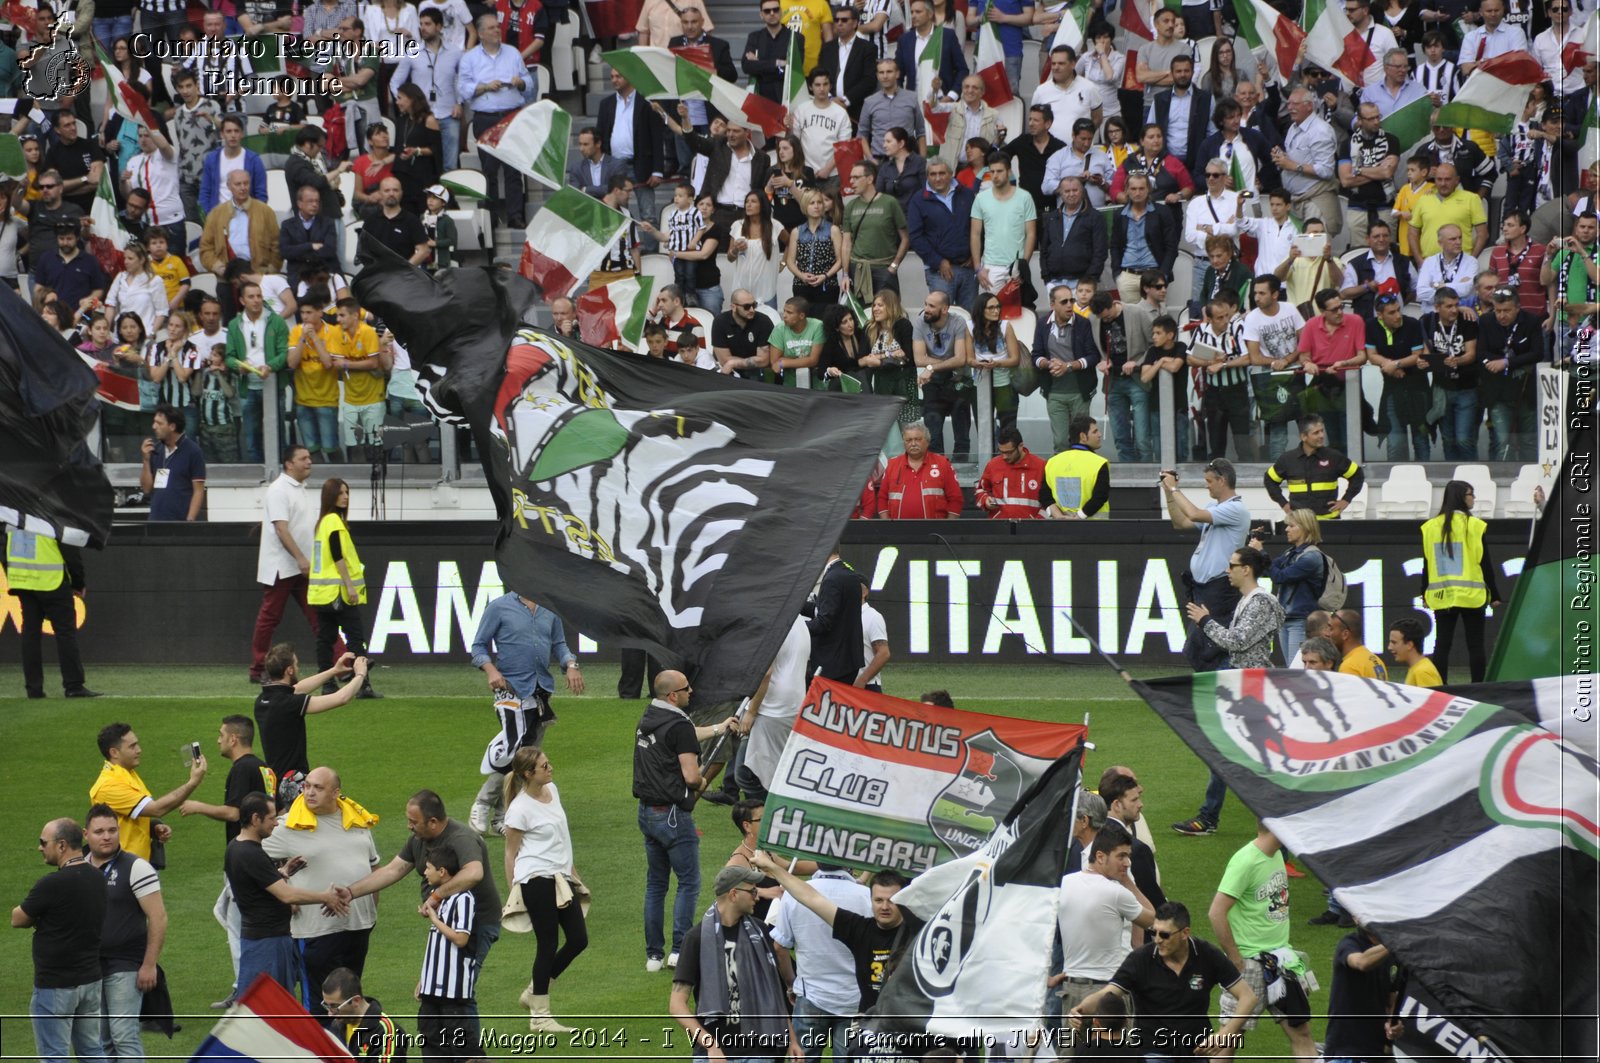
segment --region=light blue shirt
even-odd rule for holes
[[[938,193],[931,186],[925,186],[927,193],[932,196],[953,213],[953,202],[956,185],[953,182],[946,193],[942,195]]]
[[[249,258],[251,254],[249,235],[249,212],[236,206],[228,224],[228,244],[234,255],[240,258]]]
[[[1250,523],[1249,509],[1242,496],[1237,494],[1223,501],[1210,501],[1204,508],[1212,514],[1212,522],[1195,522],[1200,534],[1200,541],[1192,555],[1190,563],[1190,574],[1195,583],[1204,583],[1226,575],[1231,554],[1247,545]]]
[[[442,45],[436,50],[431,50],[425,46],[417,48],[416,54],[400,59],[391,81],[391,94],[398,100],[400,88],[408,81],[416,84],[429,104],[434,116],[441,120],[449,119],[453,110],[460,102],[457,86],[460,65],[464,56],[461,50]]]
[[[611,133],[611,154],[622,161],[629,162],[633,159],[635,150],[633,140],[634,127],[633,112],[639,101],[637,90],[626,94],[616,93],[615,121]]]
[[[466,102],[477,112],[501,112],[517,109],[523,105],[523,94],[513,87],[513,79],[526,79],[529,75],[516,49],[502,44],[496,54],[492,56],[480,45],[467,52],[459,61],[456,87],[460,100]],[[475,96],[478,85],[495,81],[503,82],[502,88]]]
[[[1150,250],[1145,234],[1145,226],[1153,207],[1147,205],[1144,215],[1135,219],[1130,206],[1123,207],[1120,213],[1126,218],[1126,246],[1123,257],[1123,271],[1134,271],[1157,268],[1159,264]]]
[[[1189,143],[1188,136],[1188,127],[1191,122],[1195,92],[1193,85],[1180,95],[1176,89],[1172,90],[1165,136],[1165,141],[1170,151],[1181,158],[1187,153]],[[1153,102],[1147,112],[1146,123],[1157,121],[1154,103]],[[1204,125],[1205,117],[1201,116],[1200,120]],[[1184,151],[1179,151],[1180,145]]]
[[[518,697],[529,698],[537,689],[552,693],[555,684],[548,666],[553,656],[564,666],[577,660],[565,641],[563,623],[552,611],[542,605],[531,611],[516,593],[508,593],[492,601],[486,608],[471,647],[471,663],[479,669],[492,660]]]
[[[1421,86],[1414,80],[1408,77],[1403,83],[1399,92],[1392,94],[1385,78],[1375,85],[1363,87],[1361,96],[1363,102],[1371,102],[1378,108],[1381,117],[1386,118],[1395,111],[1427,95]]]

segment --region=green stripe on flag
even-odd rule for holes
[[[1432,132],[1434,105],[1432,97],[1424,96],[1394,111],[1381,121],[1381,128],[1395,137],[1399,143],[1402,155],[1426,139]]]
[[[8,180],[19,179],[26,176],[27,168],[19,137],[10,133],[0,135],[0,180]]]
[[[619,333],[624,344],[630,349],[637,348],[642,338],[642,331],[650,311],[655,282],[655,277],[641,274],[637,279],[637,289],[635,297],[625,316],[619,322]]]
[[[866,835],[885,840],[902,842],[935,851],[932,863],[941,863],[956,855],[934,833],[925,820],[908,820],[870,814],[784,797],[772,792],[768,797],[763,826],[763,847],[787,855],[813,855],[830,862],[861,868],[877,867],[864,852],[853,857],[847,852],[829,849],[825,845],[802,849],[783,843],[795,839],[790,831],[779,829],[781,824],[803,816],[807,834],[818,827],[831,828],[822,835],[842,843],[850,835]]]
[[[292,128],[276,132],[255,134],[244,138],[243,146],[259,155],[289,155],[294,147],[294,137],[299,130]]]
[[[797,100],[806,95],[807,89],[806,79],[807,73],[804,69],[804,36],[799,33],[791,33],[789,49],[786,60],[784,102],[788,106],[793,106]],[[838,86],[834,86],[835,91],[838,92]]]
[[[569,147],[571,120],[570,112],[557,107],[551,114],[549,133],[532,165],[532,169],[546,180],[552,188],[561,188],[566,182],[566,164]]]
[[[1324,9],[1326,0],[1306,0],[1299,24],[1305,29],[1309,31],[1320,17]]]
[[[657,75],[655,68],[641,56],[628,49],[621,49],[604,53],[602,57],[609,66],[620,74],[646,99],[675,96],[679,94],[675,83],[670,85],[665,83]],[[676,76],[677,57],[672,57],[673,73],[672,77]]]
[[[680,97],[695,95],[704,100],[710,100],[712,93],[712,82],[713,74],[684,57],[679,56],[675,58],[676,90]]]
[[[1439,111],[1438,124],[1470,130],[1480,130],[1502,135],[1511,133],[1517,117],[1509,111],[1500,111],[1462,101],[1458,98],[1444,105]]]
[[[841,392],[847,394],[860,394],[863,390],[863,385],[858,379],[848,374],[842,374],[838,379]]]
[[[446,179],[441,179],[439,183],[449,191],[459,200],[482,200],[487,198],[485,193],[465,185]]]

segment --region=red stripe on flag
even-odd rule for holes
[[[1120,25],[1125,29],[1146,40],[1153,40],[1154,36],[1150,26],[1146,20],[1141,7],[1141,0],[1123,0],[1120,18]]]
[[[159,129],[158,123],[145,95],[131,82],[124,79],[120,86],[120,93],[123,100],[126,105],[146,128],[153,130]]]
[[[519,264],[519,273],[539,286],[548,298],[557,295],[566,295],[577,287],[578,279],[574,277],[564,264],[537,251],[529,244],[525,244],[523,254]]]
[[[740,109],[747,118],[756,123],[766,136],[780,136],[786,129],[787,107],[750,92],[746,97]]]
[[[577,320],[581,337],[585,343],[603,347],[621,339],[617,324],[618,313],[605,287],[587,293],[577,299],[575,305]]]
[[[27,34],[32,37],[37,35],[35,20],[36,9],[25,6],[18,0],[8,0],[0,10],[0,15]]]
[[[1502,81],[1512,85],[1531,85],[1536,84],[1544,79],[1543,67],[1527,52],[1521,50],[1503,53],[1479,63],[1474,72],[1483,71]]]
[[[1365,72],[1376,61],[1376,57],[1361,34],[1353,31],[1345,36],[1346,50],[1334,64],[1335,69],[1356,85],[1364,84]]]
[[[585,0],[585,8],[596,36],[601,38],[622,36],[634,33],[644,0]]]
[[[1287,79],[1295,69],[1299,59],[1299,51],[1306,38],[1306,33],[1297,23],[1280,15],[1274,22],[1274,50],[1281,76]]]
[[[1125,72],[1121,86],[1121,90],[1141,91],[1143,87],[1137,77],[1137,62],[1138,48],[1133,48],[1128,51],[1125,63]]]
[[[946,140],[951,111],[941,112],[935,109],[929,101],[922,104],[925,121],[932,135],[940,144]]]
[[[678,56],[711,73],[715,73],[715,66],[709,45],[701,45],[676,46],[669,49],[674,55]]]
[[[1564,72],[1568,74],[1579,67],[1585,66],[1595,58],[1595,53],[1587,49],[1579,42],[1570,42],[1564,46],[1561,55]]]
[[[853,137],[847,140],[836,142],[833,146],[833,154],[835,162],[835,173],[843,179],[845,188],[849,187],[848,177],[854,165],[865,158],[865,150],[860,139]]]
[[[992,107],[999,107],[1015,99],[1003,65],[992,65],[977,72],[984,82],[984,101]],[[945,132],[941,129],[939,134],[942,140]],[[948,112],[944,120],[948,125]]]
[[[262,972],[238,998],[237,1005],[249,1009],[276,1034],[306,1051],[309,1056],[330,1063],[347,1063],[352,1057],[343,1045],[305,1012],[299,1001],[269,975]]]
[[[1519,764],[1535,743],[1546,741],[1560,741],[1559,736],[1549,732],[1537,732],[1520,739],[1507,758],[1503,776],[1503,790],[1507,804],[1515,810],[1531,816],[1547,816],[1554,815],[1569,819],[1580,826],[1591,835],[1600,834],[1600,827],[1592,820],[1583,815],[1577,807],[1562,809],[1534,805],[1519,792],[1516,783]]]
[[[110,366],[98,362],[93,368],[98,381],[96,395],[101,401],[122,409],[138,412],[140,408],[140,399],[137,380],[117,374]]]
[[[493,148],[498,146],[504,134],[520,112],[520,108],[507,115],[504,119],[476,138],[478,143]]]

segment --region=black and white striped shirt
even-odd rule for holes
[[[675,209],[667,216],[667,229],[670,251],[686,251],[694,249],[695,243],[694,237],[702,225],[702,220],[698,210],[692,206],[686,209]]]
[[[1243,318],[1236,317],[1224,327],[1220,336],[1210,324],[1203,324],[1195,334],[1196,342],[1220,349],[1223,353],[1221,361],[1232,361],[1242,356],[1246,350],[1243,334]],[[1223,387],[1248,383],[1249,371],[1248,367],[1224,368],[1214,375],[1208,374],[1205,379],[1208,386]]]
[[[473,998],[477,970],[468,950],[452,944],[437,927],[430,927],[426,945],[419,992],[423,996],[454,1000],[469,1000]],[[474,898],[470,890],[445,898],[438,908],[439,920],[454,930],[472,931],[475,913]]]
[[[187,12],[187,0],[139,0],[139,9],[150,14],[173,14]]]

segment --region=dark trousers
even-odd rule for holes
[[[479,1057],[483,1054],[478,1047],[479,1033],[479,1020],[476,1005],[473,1001],[450,1000],[426,995],[418,998],[417,1031],[422,1041],[423,1060],[466,1060]]]
[[[1213,619],[1225,627],[1229,626],[1240,599],[1239,593],[1223,575],[1204,583],[1195,583],[1186,572],[1183,578],[1189,600],[1205,606]],[[1198,626],[1191,626],[1184,648],[1184,657],[1195,671],[1213,671],[1228,667],[1227,653],[1204,635]],[[1222,778],[1212,770],[1198,818],[1214,826],[1218,823],[1226,791]]]
[[[655,674],[662,669],[643,649],[630,649],[621,650],[620,664],[621,668],[618,685],[618,697],[624,700],[638,700],[643,692],[646,696],[650,695],[650,686]]]
[[[1485,607],[1473,608],[1458,607],[1435,610],[1436,646],[1432,659],[1442,678],[1448,682],[1449,664],[1458,622],[1464,626],[1471,681],[1475,683],[1484,681],[1486,670],[1485,621]]]
[[[317,657],[319,671],[327,671],[335,662],[334,649],[341,629],[347,649],[359,656],[367,653],[367,630],[362,606],[347,604],[337,599],[331,606],[317,606]]]
[[[335,970],[346,966],[359,976],[363,974],[371,930],[367,929],[343,931],[301,940],[301,954],[306,977],[307,1008],[310,1014],[320,1020],[326,1017],[321,991],[324,980]]]
[[[522,175],[519,171],[502,163],[492,154],[483,151],[480,156],[490,204],[498,204],[498,216],[494,219],[515,228],[522,228],[525,222],[526,197]],[[471,119],[474,139],[491,129],[505,117],[505,112],[475,113]]]
[[[314,635],[319,631],[319,621],[316,613],[307,602],[308,578],[304,575],[279,578],[273,585],[263,585],[263,592],[252,638],[252,662],[250,668],[250,678],[259,679],[263,673],[264,659],[270,649],[273,637],[279,625],[288,602],[292,599],[299,607]],[[336,642],[331,651],[335,661],[345,651],[341,642]]]
[[[26,692],[41,697],[44,693],[43,650],[43,625],[47,620],[52,625],[64,691],[71,692],[85,687],[85,676],[76,637],[75,598],[70,587],[64,581],[62,586],[52,591],[13,591],[21,605],[21,642],[20,651]]]
[[[554,877],[537,877],[521,884],[522,896],[531,922],[536,944],[536,951],[531,973],[532,990],[535,995],[548,995],[551,980],[559,977],[587,947],[587,930],[581,907],[575,898],[564,908],[557,908]],[[566,941],[558,946],[558,940],[563,937]]]
[[[1205,421],[1209,456],[1213,458],[1225,457],[1229,433],[1233,436],[1239,461],[1255,461],[1256,449],[1252,434],[1251,403],[1248,383],[1223,386],[1209,385],[1202,400],[1202,410]]]

